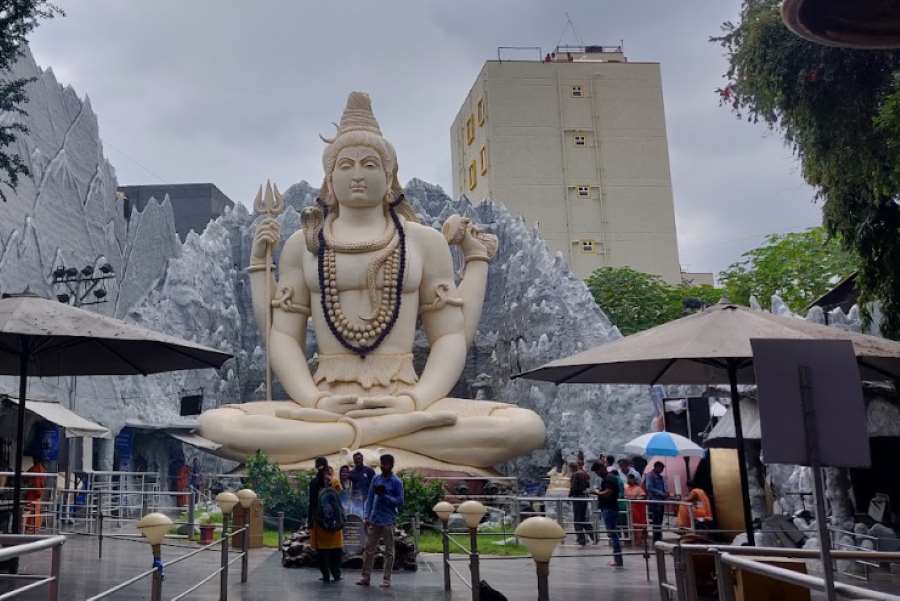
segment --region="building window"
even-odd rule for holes
[[[472,160],[469,166],[468,175],[468,184],[469,190],[474,190],[477,185],[477,170],[476,161]]]
[[[585,135],[581,135],[577,134],[575,135],[574,136],[574,142],[575,146],[585,146],[586,144],[586,139]]]
[[[483,176],[486,174],[488,169],[487,160],[487,151],[486,146],[482,146],[480,150],[479,158],[480,162],[480,172]]]
[[[595,241],[591,240],[582,240],[581,243],[582,251],[586,253],[595,253]]]
[[[590,197],[590,186],[586,185],[578,185],[576,188],[578,197]]]
[[[584,95],[583,88],[581,84],[571,85],[571,97],[583,97]]]
[[[485,115],[484,98],[478,100],[477,107],[477,117],[479,126],[483,125],[485,121]]]
[[[466,123],[466,143],[471,145],[474,141],[475,137],[475,127],[474,116],[470,116]]]

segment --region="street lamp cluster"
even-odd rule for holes
[[[105,302],[108,294],[105,281],[115,277],[114,269],[110,263],[103,263],[96,269],[91,265],[87,265],[80,269],[59,264],[52,272],[52,284],[56,290],[56,297],[58,301],[76,306],[90,305]]]
[[[555,549],[565,536],[565,532],[558,522],[550,518],[540,516],[526,519],[519,524],[514,534],[525,544],[536,564],[538,580],[538,601],[549,601],[549,563]],[[477,528],[488,509],[479,501],[470,500],[462,503],[456,508],[448,501],[441,501],[432,508],[443,524],[444,578],[445,590],[450,590],[449,551],[449,520],[454,511],[462,515],[470,534],[471,581],[473,601],[479,601],[479,589],[480,581],[477,548]]]

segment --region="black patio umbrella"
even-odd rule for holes
[[[702,311],[544,365],[536,369],[513,376],[556,383],[659,384],[707,384],[728,383],[730,387],[736,446],[738,454],[745,526],[749,544],[754,544],[745,458],[744,441],[738,384],[755,384],[751,339],[839,339],[852,341],[862,379],[869,381],[900,381],[900,342],[820,325],[796,318],[780,316],[723,301]]]
[[[19,375],[19,393],[13,509],[15,534],[21,532],[21,483],[27,380],[28,376],[143,375],[171,371],[220,367],[232,355],[109,317],[29,294],[4,296],[0,300],[0,375]]]

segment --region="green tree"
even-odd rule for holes
[[[711,305],[720,299],[722,291],[709,285],[687,286],[682,285],[674,286],[663,281],[659,276],[637,271],[628,267],[604,267],[594,271],[587,279],[586,283],[596,302],[625,336],[641,331],[680,317],[693,308]]]
[[[828,236],[824,228],[816,227],[803,232],[769,235],[764,245],[743,254],[741,260],[732,264],[718,275],[730,301],[748,305],[750,295],[756,296],[760,303],[768,308],[773,294],[778,294],[793,311],[800,312],[839,281],[856,270],[859,262],[854,253],[845,249],[836,238]]]
[[[779,0],[744,0],[739,23],[725,22],[722,35],[711,39],[724,47],[728,57],[727,83],[719,92],[722,101],[739,116],[753,122],[761,121],[781,133],[801,161],[803,178],[815,188],[823,207],[824,223],[830,234],[837,234],[845,246],[854,250],[859,258],[859,283],[862,302],[881,300],[884,314],[882,332],[895,339],[900,335],[900,191],[900,80],[896,75],[900,67],[900,50],[866,51],[828,47],[809,42],[791,33],[781,21]]]
[[[26,36],[36,28],[41,20],[64,14],[62,10],[45,0],[0,0],[0,83],[0,113],[22,117],[27,113],[22,106],[27,102],[25,86],[35,78],[13,78],[9,76],[13,65],[24,53],[27,43]],[[0,200],[7,201],[5,186],[14,191],[18,184],[20,176],[30,176],[30,171],[20,155],[9,150],[10,146],[15,143],[19,134],[28,133],[28,128],[19,119],[0,122],[0,187]]]

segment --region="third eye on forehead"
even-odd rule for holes
[[[365,147],[350,147],[344,149],[338,154],[337,164],[351,164],[354,162],[366,163],[370,161],[377,165],[381,166],[381,159],[372,149]]]

